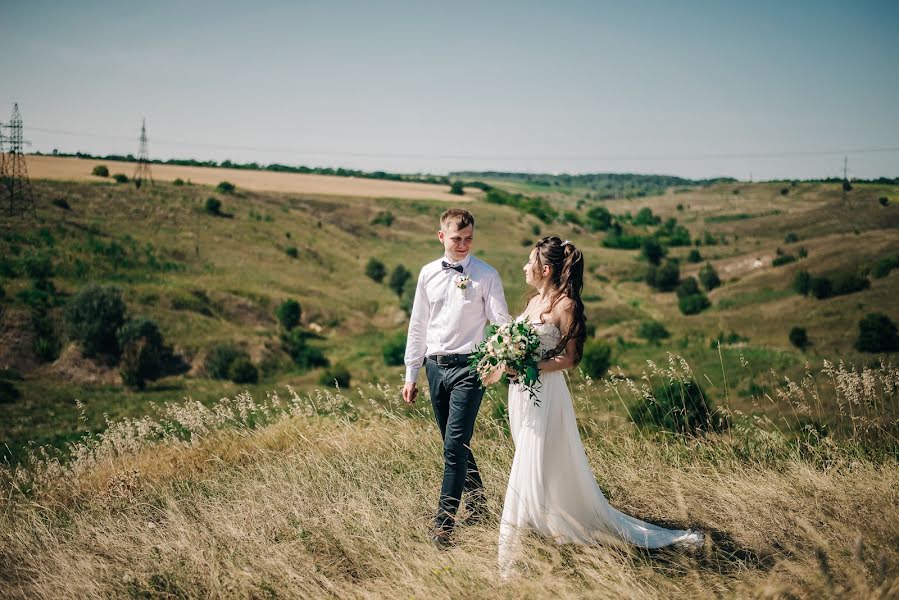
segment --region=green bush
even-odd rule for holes
[[[382,350],[382,354],[385,364],[389,366],[398,366],[404,364],[404,360],[407,340],[405,332],[397,332],[394,336],[388,339]]]
[[[297,248],[293,246],[289,246],[291,247],[287,247],[285,251],[287,255],[291,258],[298,258],[299,254],[299,252]]]
[[[811,280],[812,278],[808,271],[799,270],[794,278],[792,288],[798,293],[806,296],[809,294],[811,287]]]
[[[703,259],[699,250],[694,248],[695,249],[691,249],[687,256],[687,262],[692,263],[700,263]]]
[[[402,296],[402,294],[407,282],[411,279],[412,273],[402,265],[397,265],[393,270],[388,280],[388,287],[394,291],[398,296]]]
[[[697,280],[692,276],[680,281],[676,289],[676,295],[681,298],[701,293]]]
[[[416,279],[410,278],[404,286],[402,294],[400,297],[400,308],[410,317],[412,309],[417,286],[417,282]]]
[[[789,333],[789,340],[792,345],[800,349],[805,349],[808,344],[807,330],[803,327],[793,326]]]
[[[655,343],[663,339],[669,338],[670,334],[663,324],[654,320],[642,321],[637,329],[636,334],[639,337],[645,339],[651,343]]]
[[[173,185],[176,186],[182,186],[184,185],[184,181],[180,178],[177,178],[173,180]]]
[[[394,220],[394,215],[389,211],[382,211],[377,213],[375,217],[372,219],[371,224],[376,225],[383,225],[389,227],[393,224]]]
[[[639,428],[648,428],[693,435],[701,432],[718,431],[726,429],[728,425],[726,417],[721,412],[714,409],[712,403],[695,380],[684,381],[674,380],[654,388],[652,397],[642,398],[628,410],[633,421]]]
[[[259,376],[257,367],[246,357],[238,357],[230,365],[228,369],[228,379],[235,383],[242,384],[254,384],[258,382]]]
[[[643,240],[641,251],[642,256],[652,265],[659,265],[662,259],[667,254],[667,249],[656,239],[652,237],[648,237]]]
[[[792,232],[788,232],[784,239],[785,244],[786,243],[794,243],[799,241],[799,236]]]
[[[541,234],[541,229],[540,225],[536,223],[532,225],[532,231],[533,235],[538,236]]]
[[[230,379],[230,368],[232,364],[239,359],[249,360],[247,353],[230,343],[223,343],[213,346],[208,352],[204,362],[204,366],[207,374],[212,378],[222,380]]]
[[[886,353],[899,351],[899,337],[896,324],[886,315],[882,313],[868,313],[859,323],[859,331],[855,346],[858,351],[870,353]]]
[[[717,272],[711,264],[707,262],[700,270],[698,275],[703,287],[708,291],[710,291],[720,286],[721,282]]]
[[[709,300],[706,295],[701,293],[680,297],[678,303],[679,310],[685,315],[694,315],[700,313],[711,305]]]
[[[323,385],[336,386],[343,389],[349,388],[351,376],[349,371],[344,365],[338,364],[325,370],[321,375],[318,382]]]
[[[872,270],[872,276],[876,278],[882,278],[887,276],[894,269],[899,268],[899,255],[893,255],[895,256],[890,256],[880,259],[874,266]]]
[[[144,389],[147,379],[154,379],[158,377],[159,369],[159,361],[150,348],[144,337],[124,344],[119,369],[123,383],[128,387],[138,390]]]
[[[91,174],[94,176],[105,177],[109,177],[109,172],[108,168],[104,165],[98,165],[93,168]]]
[[[282,347],[286,353],[290,356],[296,366],[304,371],[309,369],[328,365],[328,360],[319,348],[308,343],[309,338],[314,337],[310,333],[299,328],[294,328],[293,330],[283,333],[281,337]]]
[[[831,277],[832,291],[832,296],[846,295],[864,290],[870,288],[870,282],[866,277],[853,273],[840,273]]]
[[[220,200],[214,197],[208,197],[205,202],[204,210],[208,213],[216,216],[221,215],[221,208],[222,204]]]
[[[117,173],[112,176],[115,181],[120,184],[129,182],[128,181],[128,177],[125,175],[121,173]]]
[[[379,260],[377,258],[371,257],[367,263],[365,269],[365,274],[374,281],[378,283],[382,282],[386,274],[386,266]]]
[[[583,369],[586,374],[595,379],[602,378],[610,367],[612,355],[612,348],[610,344],[604,340],[594,338],[586,340],[583,351],[583,355],[579,366]]]
[[[660,217],[654,216],[650,208],[644,207],[639,210],[633,220],[633,225],[646,225],[646,226],[659,224],[661,221]]]
[[[120,353],[116,334],[125,321],[126,307],[119,288],[90,284],[79,291],[68,303],[64,312],[64,319],[70,338],[80,343],[87,357],[102,353],[116,355]]]
[[[885,207],[889,205],[889,198],[887,197],[880,197],[878,200],[881,206]]]
[[[235,185],[227,181],[222,181],[216,186],[216,190],[222,193],[228,194],[233,193],[236,189]]]
[[[833,295],[831,281],[825,277],[811,277],[809,281],[809,291],[816,299],[825,299],[830,297]]]
[[[288,299],[281,303],[276,310],[276,315],[279,322],[285,331],[290,331],[299,325],[302,314],[302,308],[299,302],[292,299]]]
[[[0,380],[0,404],[9,404],[21,397],[21,392],[12,382],[4,380]]]
[[[647,284],[659,291],[664,292],[669,292],[674,290],[677,286],[680,280],[680,275],[679,264],[674,260],[670,259],[660,266],[650,265],[646,277]]]
[[[772,261],[772,266],[776,267],[791,263],[796,261],[796,257],[792,255],[788,254],[782,254],[775,257]]]
[[[455,181],[451,183],[450,194],[460,195],[464,195],[464,185],[462,181]]]

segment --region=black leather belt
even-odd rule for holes
[[[426,358],[440,366],[454,366],[467,365],[471,354],[448,354],[444,355],[431,355]]]

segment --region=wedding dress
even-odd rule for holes
[[[513,383],[509,388],[508,413],[515,450],[500,526],[498,561],[501,575],[508,578],[521,546],[521,539],[527,529],[533,530],[559,543],[595,544],[624,542],[646,548],[657,548],[674,544],[687,547],[700,547],[703,542],[703,534],[689,530],[670,530],[650,524],[629,516],[611,507],[596,482],[580,438],[570,393],[562,370],[541,374],[537,406],[527,390]],[[560,341],[561,333],[554,324],[532,323],[540,336],[542,356],[546,356]]]

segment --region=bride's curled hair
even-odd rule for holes
[[[560,354],[570,340],[576,340],[576,357],[573,357],[576,364],[581,360],[586,335],[586,328],[584,306],[581,297],[583,287],[584,261],[582,253],[570,241],[554,236],[547,236],[536,243],[536,267],[539,272],[546,265],[551,266],[550,280],[551,288],[550,305],[545,314],[551,312],[559,302],[568,297],[572,304],[572,321],[567,331],[563,332],[562,338],[553,353]]]

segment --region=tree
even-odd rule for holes
[[[109,172],[108,168],[104,165],[98,165],[93,168],[91,175],[102,177],[109,177]]]
[[[694,248],[695,249],[691,249],[687,256],[687,262],[692,263],[698,263],[703,260],[701,254],[699,250]]]
[[[641,251],[641,254],[645,257],[650,264],[659,265],[662,259],[666,254],[667,250],[655,237],[648,237],[643,240]]]
[[[680,297],[678,301],[678,306],[683,315],[692,315],[700,313],[711,305],[709,300],[706,295],[700,292],[700,293]]]
[[[69,336],[74,340],[80,343],[86,355],[91,356],[102,353],[118,356],[120,350],[117,339],[117,331],[125,322],[126,305],[122,299],[120,290],[114,287],[91,284],[82,289],[70,300],[65,309],[65,320]]]
[[[710,291],[720,286],[721,281],[716,271],[712,265],[708,262],[699,270],[699,278],[704,288],[708,291]]]
[[[789,335],[789,340],[793,346],[802,350],[806,348],[808,344],[808,338],[806,328],[795,326],[791,328]]]
[[[676,260],[670,259],[660,266],[651,265],[647,273],[646,281],[652,287],[662,292],[669,292],[674,290],[677,286],[680,280],[679,265]]]
[[[592,232],[601,231],[605,231],[609,229],[612,223],[612,215],[608,209],[602,206],[596,206],[587,211],[586,215],[587,221],[587,225]],[[535,231],[535,236],[540,234],[539,230]]]
[[[383,262],[372,256],[367,263],[365,269],[365,274],[377,283],[381,283],[386,275],[386,268]]]
[[[663,324],[658,321],[652,320],[644,321],[637,327],[636,335],[652,343],[656,343],[661,340],[670,337],[670,334]]]
[[[807,270],[799,270],[796,275],[793,282],[793,289],[798,293],[805,296],[809,295],[810,289],[811,276]]]
[[[653,214],[650,208],[644,207],[639,210],[633,221],[633,225],[656,225],[660,223],[661,219]]]
[[[412,277],[412,273],[400,264],[393,269],[388,280],[388,287],[394,291],[398,296],[402,296],[403,290],[408,280]]]
[[[457,195],[464,195],[464,185],[462,181],[454,181],[451,185],[450,193]]]
[[[214,197],[210,197],[205,201],[204,210],[208,213],[217,216],[221,214],[221,201]]]
[[[217,192],[229,194],[232,193],[237,189],[235,185],[227,181],[221,181],[216,187]]]
[[[859,323],[859,333],[855,345],[856,349],[861,352],[875,353],[899,352],[899,337],[896,324],[886,315],[882,313],[868,313]]]
[[[288,299],[281,303],[277,309],[277,317],[281,325],[286,331],[290,331],[300,323],[302,313],[302,309],[300,303],[292,299]]]
[[[586,340],[580,365],[589,376],[595,379],[603,377],[611,363],[612,348],[610,344],[604,340],[595,338]]]

